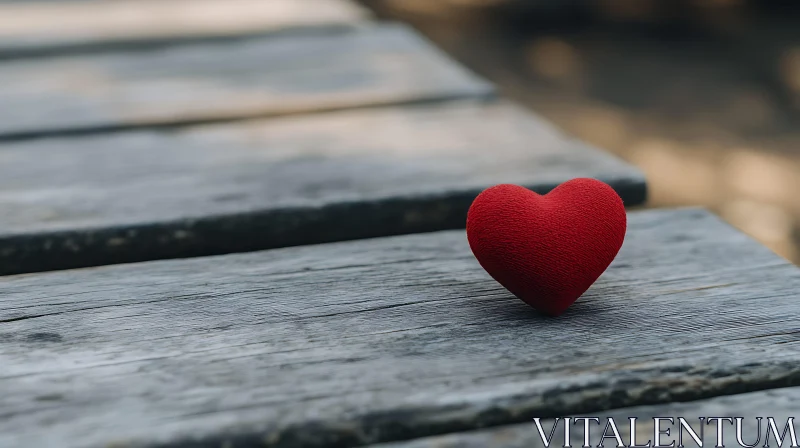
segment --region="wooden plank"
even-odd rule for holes
[[[631,212],[628,236],[617,260],[584,297],[559,318],[545,318],[498,286],[478,265],[469,250],[463,230],[272,250],[256,253],[155,262],[0,278],[0,410],[0,446],[75,447],[127,446],[192,447],[207,446],[340,447],[417,437],[609,408],[707,398],[715,395],[789,385],[800,380],[800,351],[795,314],[800,293],[800,270],[702,210]]]
[[[348,30],[323,29],[312,32],[233,41],[197,43],[135,51],[6,61],[0,67],[0,138],[14,139],[64,132],[88,131],[295,113],[330,109],[491,95],[492,87],[453,62],[408,27],[397,25],[380,25]]]
[[[363,110],[185,128],[168,131],[153,130],[0,144],[0,273],[5,274],[165,258],[214,254],[331,241],[464,227],[467,207],[482,189],[498,183],[515,182],[543,192],[573,177],[596,177],[614,186],[629,206],[645,200],[645,182],[639,171],[615,158],[571,140],[516,106],[503,103],[480,104],[468,101],[434,105]]]
[[[31,55],[71,49],[85,49],[125,43],[134,44],[157,41],[171,41],[190,38],[205,38],[280,31],[299,28],[325,26],[346,26],[361,22],[372,16],[364,8],[348,0],[82,0],[70,1],[0,2],[0,57]]]
[[[736,418],[741,417],[741,436],[744,444],[762,446],[767,442],[766,433],[770,432],[769,446],[778,446],[767,417],[772,417],[779,434],[782,434],[789,418],[794,418],[793,426],[796,435],[800,438],[800,423],[797,419],[797,410],[800,399],[800,388],[781,388],[770,390],[718,397],[685,403],[678,402],[594,412],[579,417],[598,417],[599,423],[591,422],[589,428],[590,446],[599,446],[606,423],[612,418],[624,443],[629,446],[632,440],[630,418],[636,417],[635,430],[636,442],[640,445],[655,441],[653,418],[672,418],[672,422],[659,420],[660,429],[669,430],[669,435],[662,435],[660,441],[663,446],[682,441],[684,446],[691,448],[700,446],[684,427],[680,437],[681,425],[679,418],[684,418],[705,447],[724,446],[738,446],[736,436]],[[531,421],[523,424],[509,425],[488,429],[423,438],[410,441],[370,445],[375,448],[546,448],[535,424]],[[556,423],[553,419],[541,420],[547,438],[555,423],[556,430],[550,443],[551,447],[564,447],[564,418]],[[570,419],[570,440],[572,446],[583,446],[585,432],[583,420],[574,421]],[[718,417],[734,419],[721,421],[722,437],[718,439],[717,428],[718,420],[707,420]],[[604,446],[616,448],[617,442],[613,439],[605,439]],[[792,446],[788,432],[782,447]],[[762,419],[759,427],[758,416]]]

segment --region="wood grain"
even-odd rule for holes
[[[5,274],[166,258],[215,254],[303,244],[464,227],[470,201],[484,188],[500,183],[518,183],[542,192],[573,177],[596,177],[614,186],[629,206],[641,203],[645,197],[645,181],[639,171],[617,159],[568,138],[522,109],[506,103],[483,104],[468,101],[433,105],[351,111],[165,130],[152,130],[0,144],[0,273]]]
[[[0,57],[39,55],[45,53],[92,50],[122,44],[162,43],[191,38],[206,38],[281,31],[300,28],[324,26],[343,26],[360,23],[372,16],[365,9],[348,0],[80,0],[70,1],[30,1],[10,3],[0,2]]]
[[[793,424],[796,435],[800,436],[800,423],[797,419],[797,412],[800,399],[800,388],[780,388],[764,391],[717,397],[710,399],[681,403],[674,403],[626,408],[594,413],[579,417],[599,417],[599,424],[591,423],[589,427],[589,438],[591,446],[598,446],[608,420],[613,419],[624,443],[630,445],[631,437],[630,418],[635,417],[636,442],[640,445],[655,441],[653,418],[673,418],[672,423],[662,420],[659,424],[662,429],[669,430],[670,434],[661,436],[660,443],[667,446],[674,440],[677,446],[679,439],[687,448],[699,447],[684,428],[681,439],[679,417],[683,417],[706,447],[721,446],[738,446],[735,421],[722,421],[722,438],[718,440],[716,419],[708,422],[708,418],[721,417],[741,417],[741,435],[744,442],[749,445],[756,443],[760,447],[766,443],[766,431],[770,431],[768,417],[773,417],[778,433],[782,434],[788,418],[795,418]],[[412,441],[370,445],[375,448],[546,448],[533,422],[418,439]],[[585,433],[582,419],[576,423],[572,420],[570,426],[570,439],[573,446],[583,446]],[[564,447],[564,419],[556,423],[556,429],[550,447]],[[542,426],[548,439],[553,426],[554,419],[542,420]],[[605,439],[605,446],[616,447],[618,443],[613,439]],[[770,433],[769,446],[777,446],[773,433]],[[787,434],[783,447],[791,446],[791,440]],[[758,416],[762,418],[759,426]]]
[[[0,68],[0,139],[27,138],[50,134],[84,132],[146,126],[297,113],[321,110],[468,97],[484,97],[492,93],[491,86],[452,61],[407,26],[386,24],[349,29],[328,29],[251,39],[186,44],[135,51],[5,61]]]
[[[693,210],[631,212],[627,239],[616,261],[594,286],[561,318],[544,318],[502,289],[482,270],[471,255],[462,230],[282,249],[255,253],[145,263],[0,278],[0,446],[72,447],[143,446],[176,447],[341,447],[411,438],[614,408],[680,401],[793,385],[800,383],[800,346],[795,315],[800,294],[800,270],[706,212]]]

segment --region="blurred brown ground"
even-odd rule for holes
[[[800,2],[713,0],[698,1],[660,0],[363,0],[383,17],[408,22],[463,64],[498,84],[502,94],[526,105],[562,129],[636,164],[647,174],[650,184],[650,207],[704,205],[784,257],[800,265],[800,126]]]

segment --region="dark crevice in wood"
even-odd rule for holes
[[[160,38],[107,40],[88,43],[63,44],[54,42],[33,47],[11,48],[0,48],[0,62],[22,59],[50,59],[80,55],[98,55],[123,52],[130,53],[145,52],[196,44],[217,44],[236,43],[254,39],[275,37],[280,39],[297,35],[307,36],[311,35],[332,36],[350,31],[358,25],[354,24],[325,24],[294,27],[264,32],[246,32],[234,34]]]
[[[0,134],[0,143],[7,142],[20,142],[43,139],[88,136],[100,134],[108,134],[121,133],[140,130],[171,131],[176,131],[195,126],[230,123],[263,119],[333,113],[352,110],[367,110],[401,106],[419,106],[441,104],[471,100],[477,102],[490,102],[498,98],[495,89],[487,87],[483,92],[457,93],[452,94],[438,93],[427,96],[419,96],[405,100],[373,101],[361,104],[330,107],[313,107],[262,113],[251,113],[240,115],[227,115],[198,119],[180,118],[172,121],[166,120],[110,125],[103,125],[83,127],[78,126],[60,129],[47,129],[43,128],[36,131],[8,132]],[[4,147],[0,146],[0,152]]]
[[[715,388],[692,391],[684,391],[697,378],[686,377],[684,381],[675,380],[674,384],[640,388],[635,399],[629,392],[630,382],[602,392],[576,406],[566,406],[559,403],[561,395],[570,391],[554,390],[543,401],[552,401],[552,405],[534,406],[515,405],[515,401],[522,402],[533,397],[520,396],[509,399],[502,405],[480,409],[457,406],[447,409],[412,408],[371,413],[350,421],[316,421],[282,429],[279,436],[272,432],[268,439],[261,433],[226,435],[200,440],[184,439],[161,444],[147,445],[153,448],[214,448],[227,445],[240,448],[347,448],[380,443],[405,441],[423,437],[435,436],[520,423],[530,423],[534,417],[545,419],[575,415],[600,415],[605,412],[632,406],[655,405],[672,402],[689,402],[722,396],[734,395],[800,385],[800,371],[794,366],[789,367],[795,367],[780,377],[758,382],[743,382],[733,379]],[[719,378],[725,378],[738,373],[716,372]],[[587,394],[589,390],[582,388],[571,392]],[[452,414],[454,419],[441,419],[442,414]],[[458,419],[459,414],[471,415],[468,420]],[[597,384],[596,389],[608,388],[609,384]],[[514,413],[510,412],[509,407],[514,407]],[[684,390],[676,393],[674,389]],[[342,428],[361,428],[356,430]]]
[[[1,318],[0,323],[7,323],[20,321],[28,319],[33,319],[41,317],[48,316],[48,314],[42,314],[40,315],[27,315],[18,317],[2,319]]]
[[[176,221],[103,228],[0,236],[0,247],[4,247],[4,254],[0,254],[0,275],[6,275],[155,260],[193,257],[255,251],[275,248],[465,228],[466,211],[481,189],[461,191],[451,191],[433,195],[354,202],[341,202],[319,207],[302,207],[267,210]],[[643,203],[646,197],[645,183],[626,179],[604,179],[628,203]],[[529,185],[534,192],[545,193],[557,185]],[[123,247],[109,246],[108,241],[122,238],[128,242]],[[417,214],[425,219],[406,222],[408,214]],[[190,233],[191,237],[177,238],[173,236],[183,231]]]

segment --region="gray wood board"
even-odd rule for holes
[[[84,50],[118,44],[138,44],[157,41],[166,42],[183,39],[234,36],[251,33],[263,33],[318,26],[346,26],[364,21],[372,16],[364,8],[348,0],[86,0],[76,1],[45,1],[10,3],[0,1],[0,57],[35,55],[47,52],[70,50]]]
[[[669,435],[661,435],[661,446],[680,441],[688,448],[699,446],[684,427],[681,438],[681,424],[678,419],[683,417],[706,447],[723,446],[738,446],[735,421],[722,421],[722,437],[718,440],[717,429],[718,421],[709,418],[741,418],[741,437],[745,444],[763,446],[767,442],[766,433],[770,431],[769,446],[778,446],[767,419],[772,416],[779,434],[782,434],[789,418],[796,418],[793,424],[796,436],[800,437],[800,423],[797,419],[798,405],[800,401],[800,388],[780,388],[763,391],[718,397],[690,402],[680,402],[618,409],[578,416],[599,418],[599,423],[591,422],[589,428],[589,444],[595,448],[600,444],[604,429],[609,420],[613,419],[624,443],[630,447],[632,440],[630,418],[636,418],[635,429],[637,444],[643,445],[650,441],[655,443],[654,418],[673,418],[672,422],[660,420],[660,429],[669,430]],[[533,421],[526,423],[418,439],[411,441],[370,445],[375,448],[546,448]],[[551,419],[540,421],[548,439],[554,424],[556,429],[549,441],[553,448],[564,447],[564,418],[556,422]],[[570,445],[578,447],[584,444],[584,424],[582,420],[570,420]],[[615,439],[605,439],[604,446],[612,448],[617,446]],[[783,447],[791,446],[791,440],[787,434]],[[762,419],[759,426],[758,416]]]
[[[484,188],[500,183],[518,183],[542,192],[573,177],[596,177],[614,186],[628,205],[640,204],[646,196],[644,177],[632,166],[562,135],[548,124],[516,106],[506,103],[481,103],[458,101],[452,103],[358,110],[183,128],[169,131],[153,130],[63,138],[0,143],[0,273],[7,274],[166,258],[216,254],[331,241],[458,228],[463,228],[470,201]]]
[[[326,29],[231,41],[195,43],[133,51],[36,59],[15,59],[0,63],[0,139],[35,137],[44,134],[94,131],[134,127],[296,113],[331,109],[492,95],[492,86],[452,61],[411,29],[401,25],[387,24],[346,29]]]
[[[0,278],[0,446],[73,447],[142,446],[181,447],[340,447],[397,440],[599,410],[702,398],[800,384],[800,350],[796,314],[800,297],[800,270],[703,210],[631,212],[627,239],[616,261],[580,300],[560,318],[545,318],[501,288],[482,270],[470,252],[463,231],[448,231],[223,256],[153,262]]]

